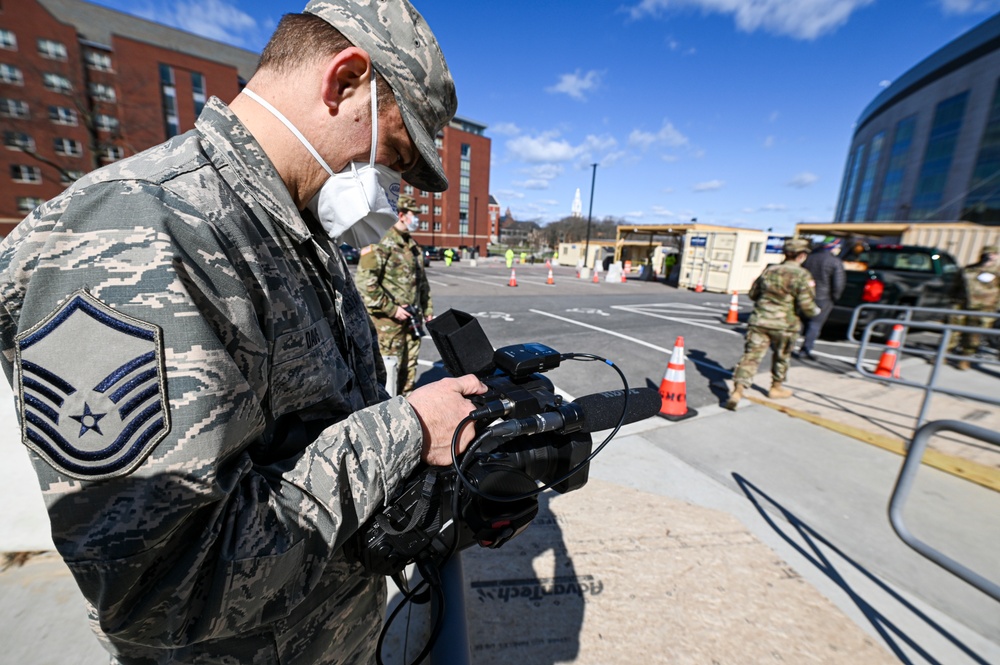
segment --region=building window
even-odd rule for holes
[[[36,145],[34,139],[29,135],[25,133],[16,131],[4,131],[4,146],[11,150],[34,152]]]
[[[15,182],[37,184],[42,182],[40,167],[32,166],[13,164],[10,166],[11,177]]]
[[[83,171],[75,170],[65,171],[60,172],[60,183],[64,185],[69,185],[83,177],[84,173]]]
[[[199,116],[206,102],[206,92],[204,75],[196,72],[191,73],[192,90],[195,114]]]
[[[442,207],[435,204],[434,209],[434,216],[441,216],[442,214]]]
[[[83,152],[83,146],[81,142],[72,139],[64,138],[56,138],[54,141],[54,149],[57,154],[65,156],[80,157]]]
[[[466,192],[460,192],[459,197],[459,205],[460,209],[468,210],[469,200],[469,194]]]
[[[103,146],[100,153],[100,158],[107,162],[112,162],[120,160],[124,157],[124,151],[123,147],[110,145],[108,146]]]
[[[421,204],[420,207],[420,214],[425,215],[429,213],[429,206],[426,204]]]
[[[0,49],[11,50],[17,50],[17,41],[16,36],[12,31],[4,29],[0,29]]]
[[[760,255],[763,243],[759,242],[750,242],[747,257],[747,263],[756,263],[760,261]]]
[[[119,120],[113,116],[105,114],[98,114],[94,116],[94,122],[95,126],[98,130],[111,132],[117,130],[119,126]]]
[[[18,212],[25,215],[31,213],[36,208],[44,203],[45,199],[38,197],[25,197],[17,197],[17,208]]]
[[[404,186],[404,194],[412,196],[414,191],[414,189],[412,185],[408,184]]]
[[[898,122],[895,129],[895,133],[884,180],[876,216],[876,221],[884,221],[893,220],[901,217],[897,208],[911,148],[916,124],[916,116],[911,116]]]
[[[179,121],[174,72],[173,68],[165,64],[159,64],[161,90],[162,110],[164,123],[164,127],[167,138],[169,138],[179,134]]]
[[[859,193],[855,214],[852,216],[852,220],[868,220],[868,206],[877,173],[877,169],[880,158],[885,135],[884,130],[873,137],[868,154],[868,158],[864,176]]]
[[[84,52],[84,57],[87,67],[93,70],[109,72],[113,71],[111,56],[109,54],[91,50]]]
[[[442,226],[441,222],[434,222],[433,227],[434,225],[433,232],[438,233],[436,232],[441,232],[442,228]]]
[[[460,236],[468,235],[468,215],[467,211],[460,211],[459,216],[459,232]]]
[[[941,201],[951,167],[954,151],[962,126],[969,93],[966,91],[940,102],[936,108],[929,138],[912,203],[912,218],[929,220],[937,218],[941,210]]]
[[[850,218],[850,214],[853,210],[854,195],[860,173],[860,169],[863,159],[863,152],[866,145],[860,144],[852,154],[850,163],[843,186],[842,197],[838,207],[837,221],[844,221]]]
[[[5,117],[22,119],[29,117],[29,108],[27,103],[23,101],[6,98],[0,98],[0,117]]]
[[[67,50],[65,45],[57,41],[40,38],[37,41],[38,53],[43,57],[51,59],[63,60],[67,60]]]
[[[66,107],[54,106],[49,106],[49,116],[51,121],[56,124],[77,126],[77,114],[75,110]]]
[[[93,100],[98,102],[115,103],[116,101],[116,92],[113,86],[99,83],[90,83],[89,86],[90,93]]]
[[[442,192],[434,192],[433,197],[436,200],[441,200],[442,198]]]
[[[460,175],[460,191],[468,191],[470,186],[470,177],[467,175]]]
[[[21,71],[18,67],[4,63],[0,63],[0,83],[23,85],[23,75]]]
[[[419,223],[420,231],[425,232],[429,230],[429,223],[425,220],[421,220]]]
[[[436,136],[435,139],[435,145],[436,149],[441,150],[443,147],[443,138],[440,136]]]
[[[69,79],[64,76],[54,73],[45,73],[43,76],[43,82],[45,87],[51,91],[68,94],[72,92],[72,85]]]
[[[990,222],[995,223],[1000,222],[1000,79],[998,82],[970,184],[969,191],[962,210],[961,219],[979,223]]]

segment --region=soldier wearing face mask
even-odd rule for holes
[[[20,436],[46,498],[53,540],[86,598],[92,626],[113,663],[269,663],[323,665],[372,662],[386,603],[385,577],[368,575],[343,547],[420,463],[450,464],[452,435],[485,387],[473,375],[442,380],[389,399],[374,328],[337,244],[370,245],[395,223],[400,177],[425,191],[448,187],[433,139],[458,108],[452,77],[429,25],[407,0],[312,0],[302,13],[283,16],[244,92],[228,105],[212,97],[191,130],[156,147],[87,175],[30,214],[0,245],[0,363],[17,396]],[[457,435],[462,450],[474,434],[470,425]]]
[[[412,197],[403,194],[397,201],[397,222],[379,242],[363,248],[355,279],[365,304],[374,322],[378,337],[379,348],[383,356],[394,356],[397,360],[398,373],[393,392],[399,395],[410,393],[415,383],[421,338],[411,333],[411,319],[418,310],[429,321],[433,316],[429,284],[423,267],[422,250],[410,234],[419,227],[418,206]]]

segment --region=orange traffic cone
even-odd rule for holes
[[[593,277],[592,281],[596,284],[599,283],[599,271],[595,268],[594,272],[593,273]]]
[[[510,287],[517,287],[518,285],[516,279],[515,269],[513,268],[512,267],[510,279],[508,285]]]
[[[695,292],[700,293],[704,291],[703,279],[700,275],[699,277],[694,290]]]
[[[627,280],[626,271],[623,270],[621,274],[621,283],[627,283]]]
[[[738,318],[739,304],[737,291],[733,291],[728,313],[725,322],[727,324],[738,324]]]
[[[898,364],[898,351],[901,341],[903,328],[903,324],[895,324],[893,328],[885,350],[882,354],[878,365],[875,371],[876,375],[885,377],[896,378],[900,378],[900,372]]]
[[[548,271],[548,275],[546,283],[549,285],[554,285],[554,281],[553,272],[551,268],[551,266]]]
[[[661,408],[658,415],[672,421],[677,421],[697,415],[697,411],[688,408],[686,402],[685,359],[683,337],[678,336],[665,374],[658,390],[661,396]]]

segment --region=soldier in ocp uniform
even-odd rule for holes
[[[745,390],[751,386],[758,368],[768,349],[772,349],[772,385],[767,396],[777,399],[790,397],[793,393],[782,385],[786,378],[792,348],[801,325],[800,316],[815,317],[821,312],[815,301],[815,287],[811,274],[801,266],[811,250],[809,240],[802,238],[791,238],[784,243],[785,260],[782,264],[768,266],[752,285],[749,295],[756,303],[749,320],[744,352],[734,371],[734,389],[724,406],[728,409],[735,410]]]
[[[959,309],[995,313],[1000,305],[1000,254],[996,245],[983,246],[979,262],[963,268],[962,277],[955,286],[960,290],[956,295]],[[974,333],[962,333],[957,345],[957,350],[964,356],[974,356],[980,346],[982,335]],[[971,327],[991,328],[996,321],[996,317],[966,315],[962,317],[954,317],[954,323]],[[962,359],[956,365],[959,370],[969,370],[971,361]]]
[[[398,360],[398,371],[394,394],[401,395],[409,393],[414,387],[421,337],[411,334],[411,319],[414,314],[406,306],[415,307],[427,321],[433,318],[430,288],[423,266],[421,246],[411,237],[411,232],[417,230],[419,222],[415,215],[419,210],[415,200],[408,195],[401,195],[397,203],[398,221],[380,241],[363,249],[355,279],[365,304],[375,324],[380,351],[383,356],[395,356]]]
[[[22,436],[46,499],[53,539],[88,603],[91,625],[117,665],[149,665],[157,663],[325,665],[372,662],[386,602],[385,577],[367,574],[345,546],[420,462],[449,464],[453,433],[485,386],[473,376],[444,379],[388,400],[372,325],[337,244],[368,245],[392,226],[401,175],[420,189],[439,192],[448,186],[433,139],[458,108],[454,85],[436,39],[422,17],[406,0],[311,0],[303,13],[284,16],[261,56],[258,70],[230,106],[212,97],[191,130],[147,151],[90,173],[28,216],[0,246],[0,364],[14,389]],[[458,434],[460,450],[474,435],[470,426]]]

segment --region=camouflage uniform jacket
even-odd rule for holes
[[[401,232],[394,227],[377,243],[369,246],[360,258],[356,281],[366,307],[374,318],[391,319],[398,306],[417,305],[426,316],[433,316],[429,284],[423,266],[422,250],[407,232]]]
[[[961,293],[957,294],[959,307],[966,310],[996,312],[1000,303],[1000,265],[991,265],[981,262],[968,266],[962,270],[962,278],[957,285]]]
[[[97,635],[120,663],[332,663],[368,661],[384,613],[385,578],[367,576],[344,555],[342,545],[418,462],[422,426],[403,398],[384,401],[384,370],[374,350],[372,326],[342,258],[327,236],[310,230],[260,146],[225,105],[213,97],[191,131],[132,158],[91,173],[28,216],[0,246],[0,339],[3,368],[18,397],[18,414],[48,508],[54,542],[87,599]]]
[[[794,262],[787,261],[781,264],[767,267],[752,285],[749,295],[757,303],[747,323],[751,326],[775,330],[797,331],[801,325],[798,313],[810,318],[816,316],[820,311],[815,302],[815,287],[812,277],[808,271]]]

